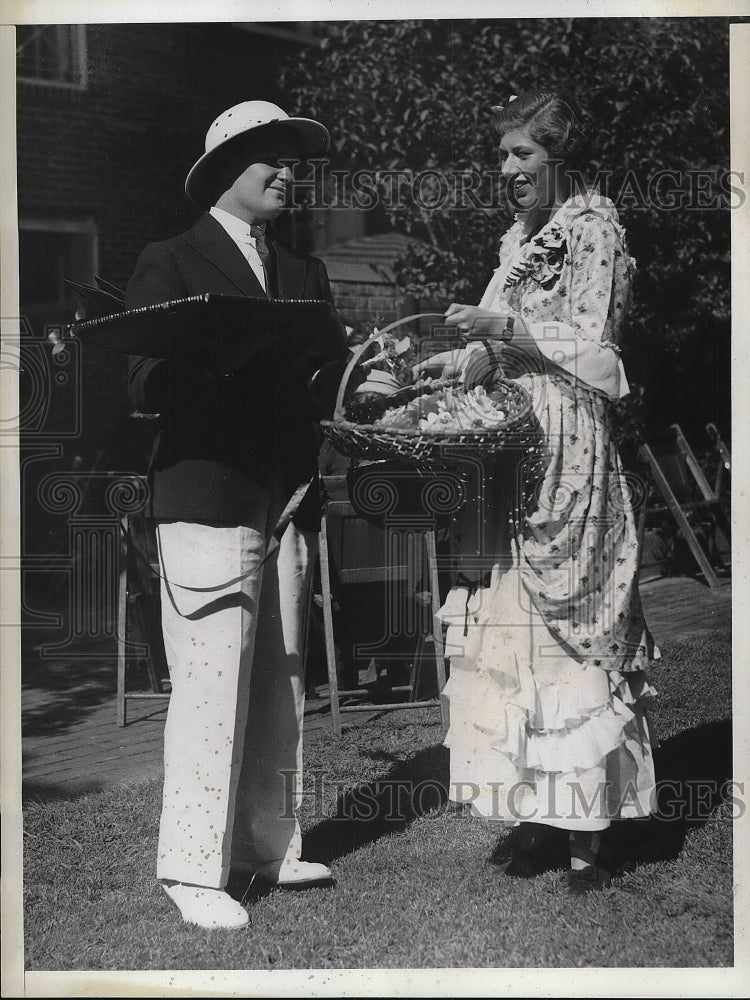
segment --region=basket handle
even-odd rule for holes
[[[445,319],[445,313],[429,312],[404,317],[393,322],[374,333],[358,347],[343,374],[339,388],[334,413],[334,419],[341,419],[344,415],[343,402],[345,391],[352,373],[362,355],[373,342],[384,334],[402,325],[418,320],[429,318]],[[494,329],[489,329],[472,336],[470,328],[464,331],[464,336],[467,342],[482,342],[493,363],[493,370],[504,371],[489,347],[489,342],[504,342],[508,340],[508,320],[506,316],[498,317],[497,323],[493,323]],[[499,329],[500,322],[504,328]]]
[[[384,334],[402,325],[418,320],[428,318],[437,318],[444,319],[444,313],[429,312],[405,317],[395,321],[379,330],[358,346],[348,364],[341,379],[334,412],[334,419],[341,419],[344,415],[343,401],[347,385],[354,369],[357,365],[361,357],[372,343]]]

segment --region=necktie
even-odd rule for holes
[[[255,241],[255,247],[262,264],[266,280],[266,291],[268,296],[272,298],[272,280],[270,256],[270,251],[265,238],[265,225],[251,225],[250,232]]]

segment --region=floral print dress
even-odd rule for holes
[[[628,392],[618,346],[634,268],[615,209],[609,200],[590,193],[569,199],[532,240],[526,240],[522,221],[515,222],[501,242],[500,263],[479,305],[501,313],[511,312],[533,337],[543,362],[516,376],[531,394],[541,436],[532,501],[513,502],[519,491],[492,484],[493,472],[485,474],[486,511],[481,585],[453,587],[442,610],[452,671],[446,690],[450,703],[451,799],[470,803],[477,814],[514,823],[532,821],[569,829],[603,830],[613,818],[641,817],[652,811],[655,782],[646,707],[653,693],[644,672],[655,651],[643,617],[638,589],[638,546],[630,489],[608,427],[608,402]],[[509,515],[511,527],[504,533],[497,525]]]

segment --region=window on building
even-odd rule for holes
[[[70,322],[75,311],[75,298],[65,282],[65,278],[75,281],[92,283],[97,269],[97,231],[93,221],[45,220],[23,220],[19,221],[19,251],[20,303],[22,312],[35,328],[46,323]]]
[[[235,22],[232,27],[255,34],[270,37],[303,45],[319,45],[324,34],[325,26],[317,22],[300,22],[288,21],[286,22]]]
[[[85,25],[17,25],[17,72],[19,80],[82,89],[86,84],[86,44]]]

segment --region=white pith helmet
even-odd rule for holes
[[[330,135],[327,128],[318,122],[307,118],[291,117],[275,104],[265,101],[248,101],[236,105],[223,112],[210,126],[206,135],[205,151],[188,173],[185,183],[185,192],[190,199],[200,204],[206,204],[210,199],[206,190],[215,154],[229,141],[239,136],[272,124],[282,125],[296,134],[301,143],[301,155],[307,157],[328,151],[330,144]]]

